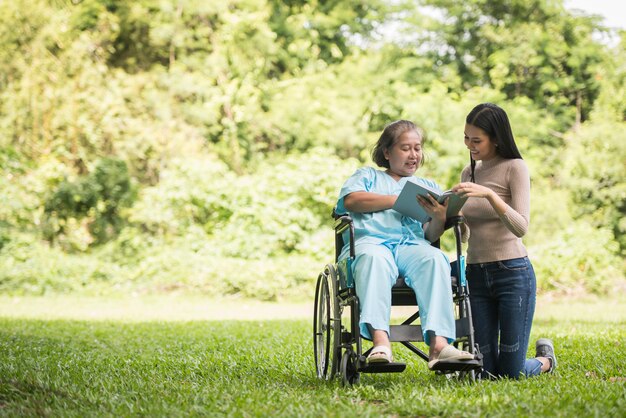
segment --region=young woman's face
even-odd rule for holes
[[[412,129],[402,134],[392,146],[384,151],[384,156],[389,162],[390,167],[387,172],[393,177],[397,179],[414,175],[422,160],[422,139],[418,133]]]
[[[464,140],[465,144],[470,151],[471,158],[474,160],[489,160],[493,158],[497,155],[496,145],[490,139],[486,132],[480,128],[477,127],[470,124],[465,124],[465,131]]]

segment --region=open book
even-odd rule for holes
[[[449,198],[446,216],[448,218],[457,215],[467,199],[467,197],[463,198],[459,196],[450,190],[444,192],[440,192],[435,189],[423,184],[417,184],[408,180],[402,190],[392,209],[396,210],[406,216],[411,217],[423,223],[429,222],[431,218],[419,203],[416,198],[417,195],[425,196],[428,194],[432,195],[439,203],[443,204]]]

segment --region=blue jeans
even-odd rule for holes
[[[484,370],[483,377],[489,376],[518,378],[522,375],[533,376],[541,373],[541,362],[535,358],[526,359],[529,340],[536,300],[536,278],[532,265],[527,257],[478,264],[468,264],[466,271],[476,340],[483,355]]]

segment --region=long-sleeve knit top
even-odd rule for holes
[[[470,197],[463,207],[462,211],[469,228],[469,235],[467,257],[467,264],[484,263],[528,256],[521,238],[527,231],[529,225],[530,211],[530,178],[527,166],[522,159],[504,159],[499,156],[487,161],[477,161],[475,169],[475,183],[492,189],[509,206],[503,216],[498,214],[486,198],[480,198]],[[461,182],[470,182],[471,169],[467,165],[461,175]]]

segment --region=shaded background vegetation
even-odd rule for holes
[[[195,292],[210,295],[239,295],[267,300],[310,297],[314,280],[324,264],[333,258],[330,213],[340,185],[356,167],[370,163],[369,150],[386,123],[404,117],[423,125],[428,134],[427,163],[419,172],[445,187],[454,184],[469,158],[462,140],[465,114],[478,102],[495,101],[508,111],[518,143],[532,173],[532,227],[525,240],[537,271],[540,290],[608,292],[624,286],[625,220],[626,37],[604,27],[596,17],[567,12],[560,1],[537,0],[489,1],[230,0],[217,1],[19,0],[0,3],[0,202],[0,293],[41,294],[58,292],[115,293]]]

